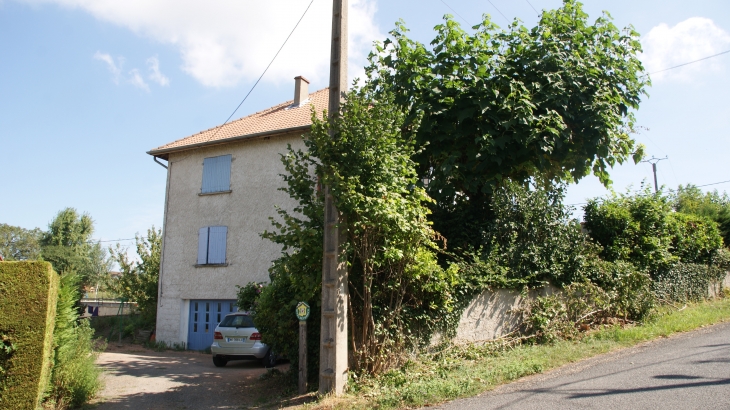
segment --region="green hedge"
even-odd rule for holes
[[[33,261],[35,262],[0,262],[0,333],[6,346],[14,346],[4,355],[2,366],[4,370],[0,377],[0,409],[36,409],[48,384],[52,364],[51,357],[59,278],[48,262]]]

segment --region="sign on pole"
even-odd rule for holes
[[[296,307],[295,311],[297,318],[299,321],[299,370],[298,391],[300,395],[307,392],[307,326],[306,321],[309,317],[311,312],[310,306],[305,302],[299,302]]]

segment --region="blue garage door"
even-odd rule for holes
[[[237,312],[236,300],[191,300],[190,304],[188,342],[188,349],[193,350],[203,350],[211,346],[213,342],[214,330],[218,323],[229,313]]]

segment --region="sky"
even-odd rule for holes
[[[300,24],[253,92],[233,117],[238,118],[293,98],[293,77],[301,75],[311,80],[310,91],[327,87],[332,0],[206,0],[0,0],[0,184],[0,223],[44,230],[59,210],[69,206],[91,215],[95,222],[95,239],[130,246],[136,233],[144,234],[150,226],[162,226],[166,173],[146,152],[156,147],[223,123],[241,102],[299,20]],[[665,158],[657,164],[659,184],[671,188],[690,183],[700,185],[730,180],[728,156],[730,152],[730,53],[651,76],[653,83],[636,114],[639,133],[632,136],[646,147],[648,157]],[[730,1],[722,1],[586,0],[583,7],[593,20],[608,10],[618,28],[632,25],[641,35],[645,68],[651,73],[730,49]],[[397,20],[404,20],[412,38],[428,44],[444,14],[452,14],[466,28],[478,23],[486,12],[501,27],[516,17],[530,28],[537,22],[537,11],[560,7],[561,0],[396,0],[350,0],[349,78],[360,77],[373,41],[385,39]],[[629,163],[611,170],[614,191],[638,190],[643,181],[654,184],[650,163]],[[576,205],[576,218],[585,200],[609,193],[593,176],[569,187],[565,202]],[[730,191],[730,182],[702,188]]]

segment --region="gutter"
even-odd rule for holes
[[[209,146],[260,137],[279,135],[299,131],[303,131],[311,129],[311,124],[307,125],[261,132],[223,139],[211,141],[207,141],[199,143],[177,147],[166,149],[152,149],[146,153],[156,158],[167,160],[167,155],[171,153],[194,149],[202,147]],[[160,165],[164,166],[161,162]]]
[[[158,157],[157,156],[153,156],[153,158],[154,162],[155,162],[166,169],[168,169],[168,166],[167,166],[162,163],[158,161]]]

